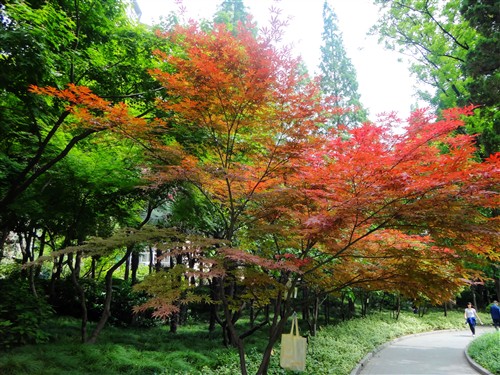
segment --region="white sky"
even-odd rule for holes
[[[356,70],[362,104],[368,109],[372,121],[378,113],[396,111],[404,120],[408,115],[412,106],[417,102],[413,96],[415,81],[411,76],[406,65],[399,61],[396,53],[384,50],[377,42],[376,37],[365,35],[377,19],[377,9],[370,0],[328,0],[337,15],[340,29],[343,34],[344,47]],[[285,42],[293,44],[297,54],[301,55],[311,73],[316,72],[320,59],[321,33],[323,28],[322,13],[323,0],[243,0],[259,27],[268,25],[270,15],[269,8],[273,6],[282,8],[282,18],[291,17],[285,36]],[[141,21],[148,24],[171,11],[179,9],[176,0],[137,0],[142,12]],[[220,0],[184,0],[183,4],[187,11],[186,17],[211,19]]]

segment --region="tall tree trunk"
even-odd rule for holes
[[[330,324],[330,309],[331,305],[330,302],[330,298],[331,297],[327,296],[324,305],[323,304],[324,310],[325,324],[328,325]]]
[[[370,295],[369,292],[364,292],[363,290],[362,295],[362,311],[361,313],[363,317],[367,317],[366,316],[368,312],[369,298]]]
[[[196,259],[195,258],[191,253],[188,258],[188,265],[190,269],[194,269],[196,263]],[[196,278],[195,276],[191,276],[190,281],[189,279],[190,285],[195,286],[196,284]],[[201,267],[200,268],[201,270]]]
[[[74,268],[75,266],[74,272],[77,278],[79,279],[80,277],[81,269],[82,255],[81,251],[79,251],[76,253],[75,264]]]
[[[39,258],[43,256],[46,244],[46,242],[47,230],[44,228],[41,235],[39,239],[40,241],[39,249],[37,257]],[[36,265],[35,268],[35,277],[37,277],[40,275],[42,267],[40,266],[42,265]]]
[[[31,233],[30,229],[27,233],[18,232],[20,251],[21,249],[22,257],[21,263],[23,267],[24,266],[32,259],[31,250],[31,242],[32,238]],[[21,270],[21,275],[22,279],[27,279],[29,275],[27,268],[24,267]]]
[[[245,356],[244,343],[240,338],[236,331],[233,320],[234,318],[229,306],[224,289],[224,282],[225,281],[221,280],[220,287],[220,293],[222,300],[222,304],[224,312],[225,318],[226,327],[222,327],[228,332],[230,337],[230,341],[233,346],[237,348],[239,355],[240,367],[241,375],[247,375],[246,360]]]
[[[137,274],[139,266],[140,256],[140,252],[136,249],[135,248],[131,255],[131,284],[133,285],[137,284],[138,281]]]
[[[473,284],[470,289],[471,289],[472,295],[472,301],[474,308],[478,309],[477,308],[477,303],[476,292],[476,288]]]
[[[317,330],[317,326],[319,315],[320,308],[321,304],[320,298],[317,294],[316,296],[315,294],[314,301],[312,308],[312,313],[309,314],[309,318],[307,321],[311,335],[311,336],[315,336]]]
[[[149,246],[149,274],[151,275],[153,273],[154,267],[154,254],[152,246]]]
[[[82,313],[81,322],[81,340],[84,344],[87,340],[87,331],[88,315],[88,311],[86,303],[86,296],[84,288],[81,285],[79,281],[79,275],[77,272],[75,267],[73,267],[71,259],[71,254],[68,254],[68,260],[67,264],[70,269],[71,273],[71,278],[74,286],[78,294],[80,300],[80,304]]]
[[[2,228],[2,230],[0,233],[0,263],[1,263],[4,257],[4,252],[5,244],[9,235],[10,231],[6,228]]]
[[[356,312],[355,303],[354,299],[350,297],[348,297],[348,319],[350,319],[354,317]]]
[[[96,272],[97,260],[100,258],[97,256],[92,256],[91,262],[90,277],[93,280],[95,280],[96,276]]]
[[[308,303],[304,303],[302,306],[302,317],[305,321],[309,321],[310,318],[309,305]],[[308,286],[303,286],[302,289],[302,296],[303,300],[308,300],[309,298],[309,289],[306,287]]]
[[[156,272],[157,272],[161,271],[162,267],[161,260],[163,253],[161,250],[157,249],[156,252],[156,257],[155,268]]]
[[[401,295],[398,293],[396,301],[395,315],[395,319],[398,320],[399,318],[400,313],[401,309]]]
[[[54,262],[52,270],[51,278],[49,286],[49,292],[51,300],[55,300],[55,286],[56,282],[60,280],[60,277],[62,273],[63,264],[64,258],[64,254],[62,254],[56,259],[54,259]]]
[[[500,265],[494,265],[495,272],[494,281],[496,296],[495,300],[500,301]]]
[[[130,276],[130,257],[126,259],[125,265],[124,280],[127,281],[129,280]]]

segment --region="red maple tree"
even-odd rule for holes
[[[166,166],[158,177],[165,180],[182,179],[196,185],[215,208],[224,224],[223,238],[233,247],[218,249],[217,271],[220,276],[219,290],[228,330],[233,342],[240,350],[241,370],[246,373],[243,343],[232,322],[250,300],[273,304],[275,316],[259,373],[266,373],[272,348],[292,310],[291,292],[300,282],[314,285],[325,293],[362,283],[368,288],[399,291],[413,297],[422,292],[434,301],[442,301],[453,293],[467,272],[460,261],[471,254],[497,259],[493,234],[494,222],[480,214],[479,207],[490,207],[499,203],[492,186],[498,182],[498,158],[494,156],[484,163],[474,161],[473,137],[453,133],[461,124],[460,116],[469,110],[451,110],[438,122],[421,110],[413,114],[403,135],[392,135],[388,124],[395,120],[389,117],[384,125],[365,124],[356,129],[340,129],[326,134],[318,128],[326,114],[337,109],[323,106],[316,84],[299,73],[298,62],[287,53],[279,53],[269,39],[255,37],[249,28],[242,27],[234,34],[219,24],[207,32],[193,23],[163,34],[176,48],[156,53],[167,69],[159,68],[151,72],[169,93],[169,98],[158,103],[176,125],[204,135],[195,150],[186,148],[187,156],[180,167]],[[232,283],[239,283],[243,293],[236,295]],[[238,233],[244,227],[247,237]],[[481,246],[476,245],[481,234]]]
[[[242,374],[247,374],[243,341],[234,322],[249,301],[257,301],[260,305],[272,304],[274,311],[269,340],[258,374],[266,373],[271,353],[294,306],[292,290],[299,285],[312,286],[324,294],[361,284],[368,289],[399,291],[411,297],[424,294],[435,302],[449,297],[471,272],[462,265],[470,256],[498,260],[497,220],[482,214],[480,208],[498,207],[499,155],[493,155],[483,163],[475,160],[473,138],[455,131],[462,125],[461,119],[470,109],[446,111],[438,121],[420,110],[413,114],[402,134],[392,134],[390,126],[395,120],[390,117],[378,124],[367,123],[355,129],[319,130],[325,115],[339,109],[324,106],[315,81],[300,73],[300,61],[274,47],[270,39],[255,37],[249,28],[241,27],[235,34],[218,24],[211,30],[203,30],[194,23],[163,34],[171,43],[170,50],[156,52],[163,67],[150,72],[165,88],[169,98],[158,102],[158,106],[169,115],[160,134],[174,135],[177,127],[197,135],[198,144],[180,144],[182,162],[178,165],[158,166],[157,181],[183,180],[195,185],[211,204],[223,224],[222,239],[227,247],[219,246],[210,258],[202,253],[204,268],[195,275],[216,281],[228,333],[239,350]],[[170,314],[173,301],[170,295],[164,303],[156,298],[154,304],[160,310]],[[83,110],[78,117],[90,124],[95,119]],[[165,151],[155,142],[159,156]],[[79,101],[92,108],[94,102]],[[185,270],[186,277],[195,270]]]

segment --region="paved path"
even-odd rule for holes
[[[393,341],[385,346],[355,369],[351,374],[369,375],[410,374],[440,375],[445,374],[461,375],[484,374],[473,368],[467,360],[465,353],[466,348],[473,339],[469,328],[459,331],[440,331],[417,335],[407,336]],[[476,336],[491,331],[491,327],[476,326]]]

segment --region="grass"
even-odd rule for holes
[[[220,331],[211,335],[207,334],[206,325],[192,325],[179,328],[178,334],[172,334],[164,327],[159,327],[144,329],[107,327],[96,345],[82,345],[79,341],[78,320],[60,319],[51,323],[50,330],[53,339],[50,343],[16,348],[0,355],[0,373],[7,375],[35,374],[42,375],[54,374],[89,375],[95,374],[188,375],[232,375],[240,373],[237,351],[222,347]],[[446,318],[441,312],[430,313],[421,318],[409,312],[402,313],[397,321],[392,318],[390,313],[380,313],[322,328],[315,337],[309,337],[309,341],[306,374],[340,374],[348,374],[366,354],[378,346],[399,336],[438,329],[462,328],[463,320],[463,312],[450,312]],[[256,373],[261,360],[261,353],[266,341],[265,336],[266,331],[248,338],[246,346],[249,374]],[[279,345],[277,345],[271,360],[269,374],[284,374],[291,373],[279,368]]]
[[[482,335],[472,342],[468,350],[469,356],[476,362],[493,374],[500,375],[500,331],[489,333]]]

